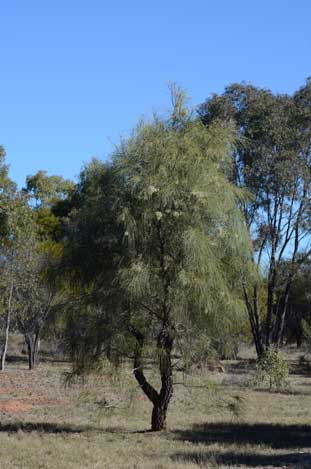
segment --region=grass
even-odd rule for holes
[[[68,369],[68,364],[45,361],[36,370],[29,372],[24,362],[16,360],[9,363],[5,372],[0,375],[0,468],[74,468],[207,468],[260,468],[311,468],[311,378],[298,367],[298,354],[291,363],[290,387],[280,392],[270,392],[265,389],[254,389],[248,385],[252,371],[252,362],[244,359],[224,363],[226,373],[209,372],[201,369],[188,378],[186,387],[182,384],[176,386],[168,417],[168,430],[157,434],[149,432],[151,406],[138,389],[129,369],[124,367],[123,372],[113,376],[107,369],[103,376],[92,376],[88,382],[64,387],[64,374]],[[182,382],[181,376],[176,376],[176,381]]]

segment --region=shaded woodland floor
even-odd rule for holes
[[[0,374],[0,468],[179,468],[238,468],[311,468],[311,376],[298,362],[299,354],[294,354],[291,363],[291,373],[289,387],[281,392],[273,392],[250,385],[254,362],[245,358],[236,361],[222,362],[226,371],[222,373],[200,369],[184,381],[179,373],[176,377],[177,384],[168,419],[168,430],[159,434],[148,432],[151,406],[138,389],[128,366],[116,373],[108,368],[101,376],[93,376],[86,382],[66,384],[66,373],[69,369],[66,363],[56,363],[46,360],[34,371],[28,371],[24,360],[17,359],[9,362],[6,371]],[[150,368],[149,373],[151,378],[156,384],[156,376]]]

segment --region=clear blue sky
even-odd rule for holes
[[[0,143],[6,147],[11,177],[22,186],[26,176],[44,168],[51,174],[59,174],[72,178],[79,173],[82,164],[94,156],[105,158],[111,151],[115,142],[131,128],[142,114],[147,114],[152,110],[165,111],[169,105],[166,83],[175,80],[188,91],[194,104],[201,103],[211,92],[221,92],[226,85],[232,82],[245,80],[278,92],[292,92],[304,83],[305,78],[311,74],[311,0],[149,0],[2,0],[0,6]]]

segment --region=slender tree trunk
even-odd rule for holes
[[[271,272],[273,273],[270,272],[269,276],[268,285],[267,304],[267,308],[266,329],[266,339],[265,343],[267,350],[270,346],[271,342],[273,329],[272,328],[273,312],[274,308],[273,306],[273,302],[275,283],[275,271]]]
[[[276,326],[274,342],[274,344],[278,349],[281,345],[284,331],[285,321],[287,309],[288,299],[288,295],[286,295],[286,297],[282,303],[282,307],[278,312],[277,310]]]
[[[32,350],[33,346],[32,343],[32,339],[29,334],[26,334],[25,336],[25,340],[27,347],[28,361],[28,365],[30,371],[33,367],[33,357]]]
[[[39,354],[41,340],[40,339],[40,331],[39,329],[35,332],[34,345],[34,362],[36,366],[38,364]]]
[[[1,362],[0,367],[1,371],[3,371],[5,367],[5,362],[7,353],[8,345],[9,334],[10,322],[10,310],[7,311],[6,320],[6,325],[5,330],[4,343],[2,349]]]
[[[252,305],[245,285],[243,285],[244,297],[249,319],[254,342],[258,358],[262,355],[264,351],[264,347],[262,339],[261,329],[259,317],[258,304],[258,298],[257,285],[254,286],[253,299],[253,305]]]
[[[4,344],[2,350],[0,365],[0,370],[3,371],[5,367],[5,363],[8,346],[9,333],[11,317],[12,295],[13,297],[13,283],[12,281],[10,288],[8,304],[5,326],[5,331]]]
[[[284,298],[284,306],[279,318],[279,324],[276,341],[277,345],[280,345],[281,338],[283,337],[284,327],[285,323],[285,319],[292,283],[296,269],[295,268],[296,259],[298,251],[299,245],[299,225],[300,221],[301,213],[299,213],[296,223],[295,230],[295,236],[294,249],[291,262],[291,269],[289,277],[287,281]],[[302,211],[301,206],[299,211]]]

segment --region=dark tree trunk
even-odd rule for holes
[[[301,330],[297,330],[296,333],[296,344],[298,350],[301,346],[303,341],[303,334]]]
[[[39,333],[28,333],[26,334],[25,335],[25,340],[27,347],[28,358],[28,362],[29,370],[30,370],[34,369],[37,363],[38,359],[39,344],[40,340],[39,337]]]
[[[173,394],[173,388],[172,365],[171,358],[174,336],[173,332],[168,325],[165,325],[159,335],[158,339],[159,361],[159,365],[161,377],[161,389],[153,408],[151,426],[153,431],[159,431],[165,429],[166,425],[166,419],[168,407]]]
[[[284,296],[283,308],[279,311],[277,311],[277,324],[275,344],[277,347],[281,345],[284,333],[285,320],[289,299],[292,283],[294,276],[297,271],[296,261],[299,245],[299,232],[300,224],[304,207],[307,190],[305,186],[304,189],[302,199],[299,207],[295,225],[294,240],[294,247],[292,255],[290,272],[287,280],[285,289]]]
[[[253,295],[253,301],[251,304],[247,290],[245,285],[243,285],[244,297],[250,323],[252,334],[258,358],[263,354],[264,350],[264,346],[262,338],[261,328],[259,316],[258,299],[257,285],[254,286]]]
[[[272,330],[273,310],[273,300],[275,283],[274,276],[272,273],[272,280],[269,279],[268,285],[267,306],[266,330],[266,338],[265,342],[266,348],[267,350],[270,346],[272,337],[273,328]],[[269,278],[271,275],[270,273]]]
[[[174,338],[174,333],[168,326],[162,327],[162,329],[158,337],[158,341],[157,345],[159,354],[159,366],[161,378],[161,388],[159,392],[148,382],[144,374],[143,370],[142,353],[144,338],[142,334],[136,330],[131,332],[135,335],[137,341],[137,345],[134,357],[134,375],[144,393],[153,404],[153,408],[151,422],[151,431],[160,431],[166,428],[166,420],[168,408],[173,392],[173,382],[171,356]]]
[[[29,370],[33,369],[35,364],[34,363],[34,348],[33,339],[31,335],[29,334],[28,333],[25,337],[26,344],[27,346],[28,360],[28,364]]]
[[[166,422],[167,412],[169,401],[165,404],[167,405],[154,404],[152,414],[151,427],[152,431],[160,431],[165,429],[166,427]]]

